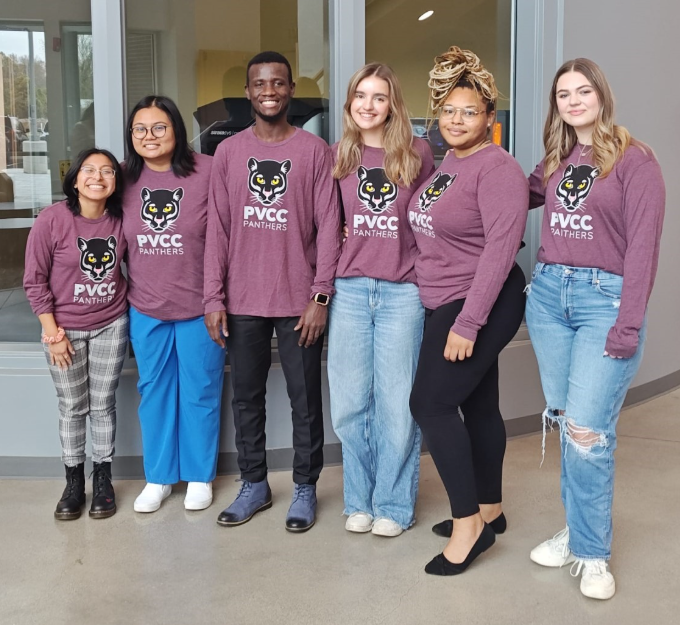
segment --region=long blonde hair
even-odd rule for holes
[[[499,95],[493,75],[482,64],[478,56],[469,50],[464,50],[457,46],[451,46],[448,50],[434,59],[435,64],[429,75],[428,128],[431,126],[452,91],[457,87],[469,88],[475,90],[486,105],[488,113],[494,112]]]
[[[590,59],[579,58],[565,62],[557,71],[549,95],[549,109],[544,129],[543,138],[545,154],[543,182],[546,186],[551,175],[558,170],[562,162],[571,152],[577,142],[576,131],[560,117],[556,101],[556,87],[560,77],[569,72],[578,72],[584,76],[596,92],[600,107],[592,134],[592,150],[593,160],[599,171],[598,178],[604,178],[609,174],[631,144],[642,146],[640,142],[635,141],[625,127],[616,125],[614,121],[615,105],[613,93],[600,67]]]
[[[408,187],[416,180],[420,172],[422,164],[421,156],[413,146],[413,132],[403,94],[395,73],[389,66],[378,63],[372,63],[364,66],[353,75],[348,86],[347,97],[343,110],[343,133],[338,145],[337,158],[333,173],[334,178],[341,179],[357,171],[361,163],[363,141],[360,129],[352,118],[350,108],[355,96],[359,83],[366,78],[374,76],[385,80],[389,86],[389,108],[390,112],[383,128],[384,167],[387,178],[394,184],[398,184]]]

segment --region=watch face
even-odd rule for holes
[[[326,306],[329,302],[329,296],[325,294],[321,293],[317,293],[314,297],[314,301],[318,304]]]

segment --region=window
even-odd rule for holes
[[[199,152],[212,155],[221,140],[253,124],[250,105],[244,95],[247,61],[262,50],[274,50],[283,54],[291,64],[297,92],[289,111],[290,122],[329,140],[328,108],[329,60],[327,2],[320,0],[255,0],[246,3],[233,0],[199,0],[189,3],[179,0],[159,0],[153,3],[126,2],[127,89],[128,111],[144,96],[156,92],[170,96],[178,105],[194,148]]]
[[[16,6],[20,14],[13,15],[4,10],[0,26],[0,116],[3,120],[5,141],[0,146],[0,342],[39,341],[40,326],[25,297],[22,286],[26,241],[34,220],[41,209],[61,199],[61,177],[68,167],[75,143],[80,139],[94,143],[94,126],[88,120],[93,117],[91,37],[89,27],[89,4],[58,0],[47,3],[28,0]],[[78,25],[66,26],[67,21]]]
[[[366,62],[378,61],[390,65],[399,77],[415,131],[420,136],[425,136],[425,119],[427,115],[428,95],[427,80],[435,57],[454,45],[476,52],[487,69],[493,73],[499,91],[503,96],[498,103],[497,121],[501,124],[500,131],[501,143],[506,149],[511,150],[511,81],[512,2],[498,2],[494,0],[472,0],[462,3],[445,0],[431,0],[426,4],[418,0],[407,0],[397,3],[390,0],[365,0]],[[435,157],[439,160],[443,157],[447,148],[434,125],[429,136]]]

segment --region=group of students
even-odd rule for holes
[[[525,314],[546,398],[544,425],[558,423],[561,434],[561,487],[567,527],[531,551],[533,562],[554,568],[572,562],[584,595],[602,600],[613,596],[616,582],[608,568],[617,419],[628,387],[640,365],[645,337],[647,304],[657,268],[665,195],[660,168],[651,150],[614,122],[613,95],[600,67],[585,58],[567,62],[558,70],[551,88],[544,135],[545,157],[528,179],[513,157],[489,140],[499,95],[493,77],[474,53],[454,46],[436,58],[429,80],[431,114],[450,149],[437,170],[428,143],[414,137],[399,82],[390,67],[375,62],[358,70],[349,83],[340,142],[330,148],[320,139],[287,123],[286,113],[294,88],[290,64],[280,53],[263,52],[248,62],[246,92],[256,118],[253,126],[221,143],[213,158],[192,152],[176,104],[162,95],[145,97],[130,113],[127,138],[128,158],[122,167],[106,149],[82,151],[63,180],[66,200],[41,211],[28,240],[24,286],[42,326],[45,351],[59,400],[60,430],[67,484],[54,515],[59,519],[78,519],[85,502],[85,418],[90,417],[93,463],[92,518],[110,517],[116,510],[111,474],[116,422],[115,395],[129,333],[139,369],[140,418],[147,485],[134,502],[135,512],[155,512],[179,480],[188,482],[185,509],[200,510],[210,506],[217,462],[225,347],[229,357],[236,444],[242,484],[236,499],[217,517],[219,525],[238,526],[272,505],[266,465],[265,398],[274,330],[292,409],[294,490],[285,528],[298,533],[312,528],[316,515],[316,485],[323,463],[321,356],[327,321],[331,421],[342,444],[346,530],[395,537],[414,524],[422,434],[449,497],[452,517],[431,528],[449,541],[424,570],[433,575],[459,575],[507,529],[502,503],[502,474],[506,435],[499,407],[498,356],[515,334]],[[538,260],[529,287],[516,261],[530,208],[545,206]]]

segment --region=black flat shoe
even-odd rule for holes
[[[437,535],[443,537],[450,538],[452,534],[453,523],[452,519],[448,519],[437,524],[432,527],[432,531]],[[496,535],[503,534],[507,528],[507,521],[503,512],[498,517],[489,523],[490,526]]]
[[[485,523],[482,532],[465,559],[462,563],[453,563],[447,560],[443,553],[436,556],[425,566],[425,572],[432,575],[445,576],[457,575],[463,573],[478,556],[492,546],[495,542],[495,534],[489,524]]]

